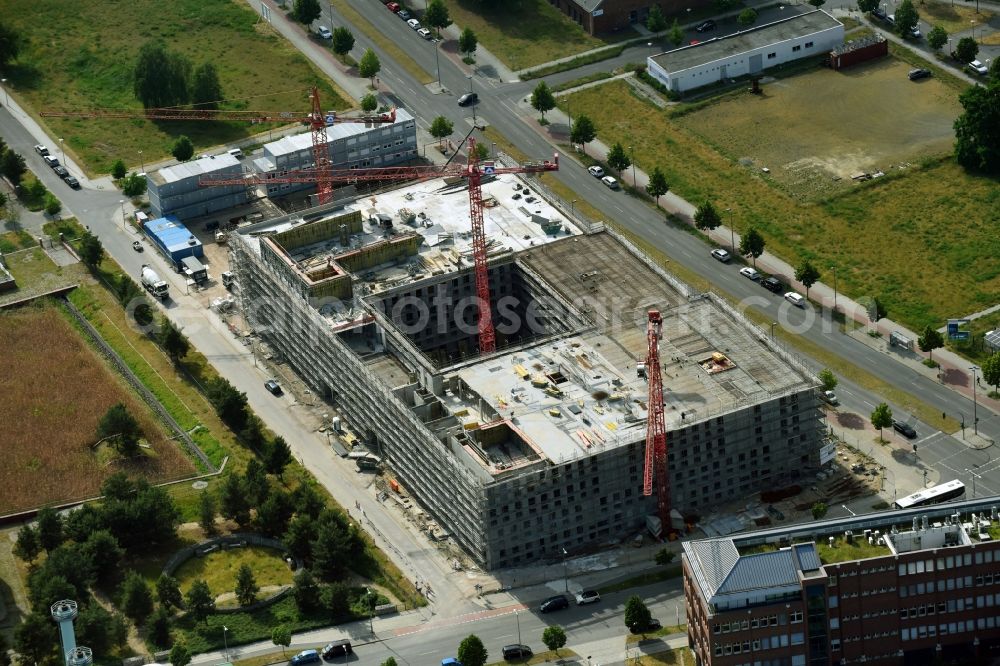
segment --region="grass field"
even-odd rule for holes
[[[0,0],[0,16],[25,37],[26,48],[5,75],[16,94],[25,98],[34,109],[73,109],[94,107],[141,108],[133,93],[132,67],[143,43],[159,40],[190,59],[194,67],[209,61],[216,66],[229,108],[308,111],[307,88],[318,84],[325,108],[344,109],[350,105],[304,57],[275,32],[245,3],[232,0],[135,0],[125,3],[84,0],[73,4],[70,12],[62,0]],[[249,136],[255,127],[240,123],[184,122],[155,123],[142,120],[74,120],[45,118],[52,135],[66,139],[66,149],[79,157],[91,172],[106,173],[117,158],[138,166],[140,148],[147,164],[168,155],[173,139],[185,134],[195,143],[196,151]]]
[[[193,471],[192,465],[166,436],[161,426],[142,403],[134,397],[85,343],[60,312],[53,305],[38,305],[0,313],[0,347],[6,351],[0,358],[0,376],[25,379],[18,383],[8,382],[0,408],[0,423],[4,423],[4,463],[0,476],[0,513],[35,507],[47,503],[86,497],[96,494],[103,479],[120,470],[152,480],[176,478]],[[104,464],[90,449],[100,417],[116,402],[123,402],[138,421],[150,446],[141,461]]]
[[[994,17],[993,13],[983,8],[978,15],[974,5],[956,4],[949,2],[925,1],[916,5],[920,18],[933,26],[942,26],[949,35],[958,32],[969,30],[972,26],[971,21],[975,20],[977,25],[981,26],[986,24]]]
[[[451,19],[459,26],[472,29],[482,46],[498,58],[511,69],[516,71],[604,46],[623,39],[638,36],[632,29],[622,31],[609,40],[590,36],[576,23],[545,0],[522,0],[516,4],[482,2],[478,0],[446,0]]]
[[[887,60],[845,75],[822,69],[767,84],[763,100],[736,93],[675,118],[634,96],[626,84],[617,81],[573,94],[560,101],[594,120],[600,141],[633,146],[636,164],[647,171],[658,164],[665,172],[672,191],[696,204],[710,199],[720,208],[732,207],[737,231],[754,224],[763,234],[770,249],[794,265],[804,258],[812,260],[827,277],[836,267],[840,289],[852,296],[879,295],[888,306],[889,317],[918,329],[929,323],[942,326],[944,318],[974,312],[992,304],[1000,290],[1000,239],[992,231],[1000,221],[1000,185],[997,180],[968,174],[943,155],[950,151],[950,142],[943,129],[957,113],[953,92],[934,81],[934,88],[907,81],[906,66]],[[834,183],[831,169],[883,169],[890,175],[861,185],[842,180]],[[865,135],[870,115],[860,109],[876,109],[874,124],[896,138]],[[924,141],[905,126],[909,121],[937,134],[935,141]],[[920,145],[906,144],[897,156],[890,153],[891,141],[911,141]],[[912,87],[902,99],[894,80],[899,78]],[[858,106],[847,108],[833,94],[854,99]],[[811,188],[823,179],[823,173],[833,189]],[[908,164],[905,169],[889,169],[890,165]],[[840,152],[838,142],[853,146]]]
[[[258,547],[244,547],[216,551],[202,557],[195,556],[188,560],[176,571],[175,576],[179,582],[182,593],[186,594],[196,579],[204,580],[215,595],[233,592],[236,586],[237,571],[245,563],[253,570],[258,587],[292,584],[293,574],[282,558],[281,553],[273,549]]]

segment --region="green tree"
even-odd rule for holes
[[[112,167],[111,174],[114,180],[120,180],[124,178],[127,173],[127,169],[125,163],[120,159],[116,161]]]
[[[757,231],[755,227],[751,227],[741,237],[739,248],[740,253],[744,256],[751,256],[754,266],[756,265],[756,259],[762,255],[766,244],[766,242],[762,235]]]
[[[669,185],[663,172],[659,166],[655,166],[649,176],[648,182],[646,186],[646,191],[649,195],[654,197],[658,209],[659,207],[659,198],[664,195],[669,191]]]
[[[140,626],[153,610],[153,600],[151,592],[143,577],[135,571],[129,572],[122,584],[121,601],[120,607],[123,613]]]
[[[0,634],[0,666],[11,666],[11,656],[9,653],[9,646],[5,634]]]
[[[89,521],[96,519],[113,534],[123,548],[130,553],[137,553],[149,549],[157,549],[163,544],[174,539],[180,513],[174,501],[164,489],[152,486],[145,479],[130,480],[122,473],[117,473],[106,479],[101,488],[104,498],[97,513],[84,518]],[[74,516],[83,512],[77,511]]]
[[[62,599],[74,599],[78,593],[86,593],[86,590],[81,590],[74,585],[64,576],[53,572],[46,561],[46,566],[37,569],[29,575],[28,583],[29,597],[33,608],[49,608],[54,603]]]
[[[697,228],[703,230],[712,230],[721,225],[721,219],[717,211],[711,202],[707,201],[697,208],[694,217],[694,221]]]
[[[469,634],[459,645],[456,656],[459,662],[465,666],[485,666],[488,657],[488,653],[480,638],[474,634]]]
[[[887,317],[887,309],[878,297],[873,297],[871,300],[871,312],[874,313],[874,320],[876,323],[880,320]]]
[[[440,145],[444,139],[450,136],[453,132],[453,123],[444,116],[437,116],[432,122],[429,131],[432,137],[438,139]]]
[[[317,574],[326,581],[334,581],[339,579],[345,574],[351,550],[351,537],[347,527],[337,520],[330,519],[329,512],[325,512],[316,529],[316,534],[311,546],[313,565]]]
[[[899,35],[905,37],[909,37],[912,31],[917,25],[919,21],[919,15],[911,0],[902,0],[899,4],[895,11],[894,17],[894,28]]]
[[[584,154],[586,154],[586,144],[595,139],[597,135],[597,131],[593,122],[587,115],[580,114],[573,123],[570,137],[572,142],[581,144]]]
[[[962,37],[957,44],[954,53],[955,57],[962,63],[967,63],[975,59],[979,51],[979,46],[975,39],[971,37]]]
[[[1000,82],[1000,57],[994,59],[988,70],[989,81],[996,83],[996,82]]]
[[[203,63],[194,71],[191,94],[191,100],[195,108],[212,110],[218,108],[219,104],[224,98],[224,94],[216,68],[212,63]],[[179,158],[182,162],[185,159]]]
[[[662,548],[655,553],[654,560],[657,565],[666,565],[672,563],[676,556],[676,553],[666,548]]]
[[[0,175],[4,176],[8,179],[15,185],[20,184],[23,175],[27,170],[25,159],[13,150],[8,148],[0,156]]]
[[[171,153],[177,160],[182,162],[190,160],[194,154],[194,146],[188,137],[181,135],[174,143],[171,150]]]
[[[160,328],[158,338],[161,346],[174,363],[178,363],[180,359],[187,355],[190,348],[190,343],[177,327],[166,316],[162,316],[160,324]]]
[[[263,457],[267,454],[268,439],[264,431],[264,426],[262,421],[252,413],[247,415],[246,427],[239,433],[242,440],[249,448]]]
[[[350,590],[346,584],[339,582],[334,582],[323,589],[321,593],[321,605],[333,620],[337,621],[348,618],[351,614],[350,599]]]
[[[608,165],[620,174],[627,170],[631,165],[631,160],[620,142],[615,142],[608,151],[606,158]]]
[[[127,407],[122,403],[115,403],[104,415],[99,422],[96,434],[97,441],[108,439],[121,456],[132,457],[140,452],[139,441],[142,435],[142,430],[140,424],[128,411]]]
[[[268,473],[273,474],[281,478],[284,470],[293,460],[292,452],[286,441],[281,437],[277,435],[267,448],[265,460],[265,467]]]
[[[122,181],[121,185],[123,194],[131,197],[140,196],[146,192],[147,186],[146,176],[133,172]]]
[[[246,410],[247,402],[246,394],[237,390],[229,381],[222,377],[218,377],[208,383],[207,396],[222,421],[235,432],[240,432],[246,427],[248,415]]]
[[[292,636],[291,629],[286,625],[278,625],[272,629],[271,639],[273,644],[282,648],[282,653],[284,658],[286,648],[290,646]]]
[[[458,42],[459,52],[471,56],[476,51],[478,44],[478,39],[474,31],[469,28],[465,28],[461,33]]]
[[[933,362],[933,350],[944,346],[944,336],[929,325],[923,329],[922,333],[918,338],[918,345],[921,351],[929,353],[929,359]]]
[[[310,561],[312,557],[312,544],[316,531],[315,519],[308,515],[299,513],[290,522],[283,538],[283,542],[293,556],[301,560]]]
[[[986,384],[994,386],[995,391],[1000,392],[1000,352],[994,352],[982,362],[981,369],[983,380]]]
[[[272,537],[279,537],[287,531],[288,524],[294,510],[290,496],[281,490],[275,490],[263,502],[258,505],[254,523],[259,532]]]
[[[653,4],[649,11],[646,22],[646,27],[650,32],[659,33],[667,28],[667,21],[659,5]]]
[[[0,70],[5,70],[7,65],[18,57],[23,41],[21,35],[13,28],[5,23],[0,23]]]
[[[93,563],[81,556],[80,547],[75,544],[67,542],[48,552],[48,556],[43,566],[31,574],[28,586],[35,586],[41,579],[62,577],[73,586],[81,596],[86,595],[89,586],[93,583],[95,578]]]
[[[63,530],[63,520],[60,514],[56,512],[54,508],[50,507],[44,507],[37,513],[37,526],[39,542],[44,549],[50,553],[65,541],[65,536]]]
[[[297,608],[304,613],[309,613],[319,608],[320,602],[320,589],[315,579],[307,568],[302,568],[294,575],[293,594]]]
[[[252,570],[248,564],[245,563],[240,566],[237,573],[235,590],[234,591],[239,605],[244,607],[249,606],[257,601],[257,596],[260,590]]]
[[[449,27],[452,22],[450,18],[448,9],[443,0],[431,0],[427,3],[425,11],[422,17],[423,23],[434,28],[437,36],[440,36],[440,30]]]
[[[991,174],[1000,173],[1000,80],[995,79],[988,82],[986,86],[977,85],[966,88],[959,96],[959,101],[965,111],[954,122],[956,159],[965,168]]]
[[[207,489],[200,492],[199,503],[199,524],[206,535],[211,536],[217,533],[217,528],[215,522],[217,511],[216,503],[213,494]]]
[[[757,11],[749,7],[741,11],[737,18],[737,23],[740,27],[745,28],[753,24],[757,19]],[[809,0],[810,4],[814,4],[817,7],[825,2],[825,0]]]
[[[107,583],[113,579],[119,572],[124,552],[114,535],[107,529],[102,529],[90,533],[85,541],[80,547],[80,552],[84,560],[88,562],[98,582]]]
[[[304,480],[293,492],[292,498],[295,509],[298,515],[317,519],[326,505],[324,497],[316,490],[316,485],[315,481],[309,480]]]
[[[46,664],[55,652],[58,645],[57,628],[46,612],[43,616],[42,611],[35,611],[26,616],[15,630],[14,639],[14,649],[22,657],[20,664]]]
[[[875,10],[879,5],[880,0],[857,0],[857,5],[860,11],[864,13],[869,13]]]
[[[79,645],[85,645],[90,648],[97,654],[107,654],[112,645],[112,615],[97,602],[79,606],[78,615],[74,622],[76,637]]]
[[[878,404],[871,414],[871,422],[874,427],[878,428],[879,432],[879,439],[882,440],[882,432],[884,428],[892,426],[892,412],[890,407],[884,402]]]
[[[815,520],[818,520],[822,518],[827,514],[828,510],[828,506],[824,503],[818,500],[811,508],[811,512]]]
[[[309,24],[321,17],[321,8],[318,0],[295,0],[292,15],[296,20],[305,25]]]
[[[244,488],[247,494],[251,506],[259,507],[268,497],[270,493],[270,487],[267,477],[267,473],[263,465],[255,458],[251,458],[247,465],[243,476]]]
[[[637,627],[648,627],[651,621],[651,614],[646,605],[639,596],[633,595],[626,602],[624,613],[624,622],[626,626],[630,628]]]
[[[182,55],[168,51],[162,43],[150,42],[142,45],[133,73],[133,93],[146,109],[174,106],[187,103],[189,99],[189,81],[191,67],[189,61]]]
[[[148,634],[149,638],[156,647],[163,648],[171,644],[170,631],[170,625],[171,613],[166,607],[160,606],[153,615],[148,626]]]
[[[809,289],[818,281],[821,275],[817,268],[807,260],[803,260],[796,269],[794,275],[795,279],[804,285],[806,289],[806,297],[808,298]]]
[[[835,389],[838,383],[838,379],[829,368],[825,368],[818,373],[821,384],[821,390],[826,391],[831,391]]]
[[[730,11],[736,8],[740,4],[740,0],[715,0],[714,4],[717,11],[721,13]]]
[[[556,106],[555,97],[545,81],[541,81],[535,86],[530,99],[531,106],[542,115],[542,119],[545,120],[545,114]]]
[[[362,98],[360,102],[362,110],[366,113],[370,113],[376,110],[378,106],[378,101],[375,95],[371,93],[368,93]]]
[[[684,41],[685,37],[684,31],[676,18],[674,20],[667,35],[668,40],[674,47],[678,47]]]
[[[948,42],[948,34],[942,26],[935,26],[927,33],[927,42],[929,46],[936,51],[938,51]]]
[[[824,3],[825,5],[825,0],[808,0],[809,4],[817,8],[821,7]]]
[[[562,627],[558,625],[552,625],[545,628],[542,635],[542,640],[548,649],[554,651],[557,657],[559,656],[559,649],[565,646],[566,642],[566,634]]]
[[[210,589],[204,580],[199,579],[194,582],[188,591],[185,598],[188,612],[195,621],[203,621],[207,624],[207,619],[209,615],[215,611],[215,599]]]
[[[30,565],[41,552],[42,548],[39,538],[38,532],[31,524],[24,524],[18,533],[17,540],[13,548],[13,554]]]
[[[355,38],[351,30],[345,26],[335,28],[332,32],[332,50],[343,62],[346,56],[353,48],[355,44]]]
[[[156,583],[156,589],[157,597],[161,606],[168,608],[181,608],[182,604],[182,596],[177,579],[165,573],[161,573]]]
[[[397,662],[396,661],[393,657],[389,657],[379,666],[397,666]]]
[[[220,508],[222,515],[235,521],[240,525],[246,525],[250,518],[250,503],[243,478],[237,472],[232,472],[226,478],[221,489]]]
[[[62,205],[58,198],[51,193],[46,193],[45,198],[45,211],[50,217],[54,217],[60,213],[62,209]]]
[[[187,666],[191,661],[191,653],[185,642],[181,641],[177,641],[170,650],[169,659],[171,666]],[[297,3],[304,1],[302,0],[297,0]]]
[[[365,51],[359,63],[359,73],[362,77],[370,79],[371,86],[374,88],[374,80],[376,76],[380,71],[381,67],[379,59],[372,49],[368,47]]]

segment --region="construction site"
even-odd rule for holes
[[[771,345],[766,334],[713,294],[696,294],[608,228],[581,229],[539,195],[530,178],[489,164],[472,188],[481,190],[482,280],[477,280],[474,225],[470,225],[470,181],[459,177],[437,178],[367,195],[336,199],[308,212],[249,225],[230,236],[230,267],[236,278],[236,295],[248,326],[324,400],[362,446],[383,460],[393,488],[411,495],[435,525],[432,535],[451,539],[487,570],[560,558],[618,542],[648,528],[662,536],[720,505],[765,489],[789,485],[819,469],[823,431],[815,378],[793,358]],[[650,411],[650,380],[662,380],[662,408],[654,415],[662,422],[666,447],[651,469],[646,453]],[[652,474],[664,483],[671,526],[656,520],[658,501],[648,489]],[[659,354],[658,374],[646,367],[651,339]],[[650,336],[649,310],[660,312],[655,339]],[[476,298],[488,284],[488,300]],[[484,313],[492,330],[484,337]]]

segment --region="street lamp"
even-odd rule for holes
[[[123,231],[127,230],[126,229],[126,218],[124,208],[124,200],[120,200],[119,203],[121,208],[122,216],[122,221]]]
[[[568,553],[564,547],[561,548],[563,557],[564,579],[565,583],[565,592],[568,593],[568,565],[567,561]]]
[[[138,155],[140,159],[141,169],[141,173],[145,173],[145,172],[144,164],[142,156],[143,151],[142,150],[138,150]]]
[[[772,322],[770,326],[771,339],[773,340],[774,336],[774,327],[779,323],[777,322]]]
[[[226,662],[229,662],[228,645],[227,634],[228,630],[227,626],[223,625],[224,641]]]
[[[735,256],[736,252],[735,243],[734,228],[732,220],[732,208],[728,206],[725,210],[728,214],[729,220],[729,224],[731,232],[731,244],[732,252]]]
[[[633,175],[633,188],[637,187],[636,186],[636,178],[634,158],[633,147],[629,145],[628,151],[629,149],[629,158],[631,163]]]
[[[575,219],[575,203],[578,201],[574,199],[574,200],[571,201],[571,219]]]
[[[439,92],[441,88],[441,82],[439,62],[439,47],[436,39],[434,43],[435,57],[435,62],[437,74],[437,79]]]
[[[519,611],[515,609],[515,616],[517,628],[517,634],[518,638],[517,640],[518,644],[521,644],[521,636],[519,620]]]
[[[976,479],[980,477],[971,470],[966,467],[965,472],[971,476],[972,480],[972,498],[975,499],[976,497]]]
[[[471,102],[473,114],[473,125],[476,126],[476,100],[473,98]],[[468,75],[469,85],[469,90],[470,94],[473,94],[472,75]]]
[[[370,612],[369,618],[370,620],[370,631],[374,636],[373,621],[374,611],[375,607],[373,593],[370,588],[366,587],[366,591],[369,598]]]
[[[977,397],[976,386],[978,382],[977,372],[979,371],[979,366],[972,366],[969,368],[973,374],[973,386],[972,384],[974,401],[974,413],[973,417],[974,433],[978,436]]]
[[[0,86],[2,86],[4,91],[4,95],[5,103],[9,105],[9,99],[7,95],[7,91],[6,86],[7,80],[6,78],[2,78],[1,80],[0,78]]]
[[[63,165],[65,166],[64,142],[64,138],[59,138],[60,149],[61,153],[61,157]]]

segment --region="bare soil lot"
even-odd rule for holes
[[[762,96],[735,95],[677,120],[680,125],[701,136],[729,157],[749,166],[770,168],[772,178],[795,195],[813,199],[850,188],[852,175],[861,172],[874,172],[919,162],[923,158],[949,153],[954,137],[952,126],[961,111],[954,89],[933,78],[913,82],[906,78],[910,65],[891,58],[884,59],[839,72],[823,69],[764,84]]]
[[[118,470],[156,481],[177,478],[193,472],[193,465],[178,449],[143,403],[136,399],[81,338],[54,305],[38,305],[0,312],[0,394],[0,421],[3,425],[2,445],[4,463],[0,469],[0,514],[95,495],[104,479]],[[91,452],[98,422],[110,406],[122,401],[139,421],[150,447],[142,459],[127,463]]]

